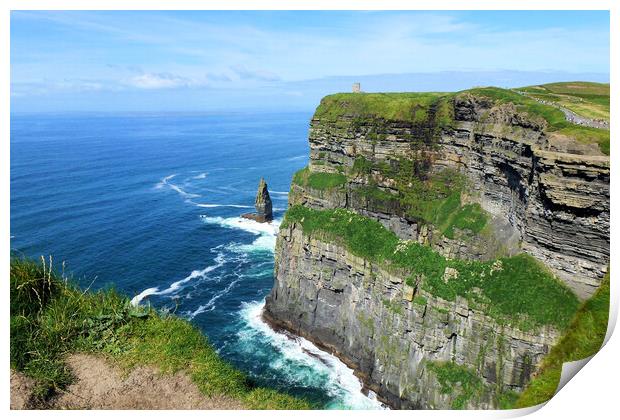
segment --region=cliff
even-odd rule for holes
[[[510,91],[486,87],[454,94],[341,94],[324,97],[310,124],[310,165],[295,175],[289,197],[290,206],[278,237],[274,288],[267,299],[265,318],[339,354],[385,402],[396,408],[499,408],[523,389],[542,360],[567,326],[581,299],[593,295],[609,263],[609,183],[608,132],[570,125],[559,110]]]

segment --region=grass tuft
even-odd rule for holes
[[[473,398],[479,397],[485,388],[481,378],[472,370],[452,362],[427,362],[426,367],[435,374],[440,386],[440,393],[447,394],[456,395],[452,403],[451,409],[464,409],[469,401]]]
[[[312,172],[307,167],[295,173],[293,177],[293,183],[302,186],[306,186],[318,190],[329,190],[343,186],[348,181],[345,175],[338,173]]]

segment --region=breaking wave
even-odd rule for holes
[[[250,355],[264,350],[265,344],[273,348],[276,354],[269,363],[270,367],[278,371],[292,384],[322,388],[332,398],[332,402],[325,408],[338,409],[377,409],[386,408],[376,398],[374,394],[364,395],[362,391],[362,382],[355,376],[353,371],[336,357],[318,348],[309,341],[301,337],[275,332],[262,319],[262,312],[265,304],[264,300],[256,302],[243,303],[239,314],[244,324],[243,328],[237,333],[243,350]]]
[[[280,220],[275,220],[270,223],[260,223],[253,220],[237,217],[225,218],[217,216],[213,218],[202,214],[201,218],[204,223],[218,225],[222,227],[242,230],[258,236],[251,244],[235,244],[231,245],[232,250],[243,252],[248,252],[264,250],[273,252],[276,243],[276,239],[280,224]]]

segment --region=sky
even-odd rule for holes
[[[395,12],[271,11],[11,11],[11,112],[114,111],[203,111],[244,109],[261,110],[312,110],[325,94],[350,90],[352,82],[361,82],[363,91],[452,91],[486,85],[513,87],[557,81],[584,80],[609,82],[609,13],[605,11],[403,11]]]

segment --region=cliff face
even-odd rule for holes
[[[397,201],[373,198],[364,192],[370,181],[376,188],[395,194],[398,189],[394,180],[379,171],[374,171],[371,181],[361,176],[354,176],[340,189],[321,191],[293,184],[290,204],[301,204],[315,208],[349,208],[380,221],[404,239],[411,239],[430,244],[447,256],[457,258],[487,259],[524,250],[544,262],[582,298],[590,296],[599,284],[609,261],[609,157],[602,155],[583,154],[580,143],[555,145],[543,130],[544,122],[529,119],[510,106],[495,107],[488,101],[465,95],[454,99],[454,119],[449,126],[439,130],[435,144],[412,148],[412,133],[418,128],[402,121],[359,120],[344,117],[334,121],[312,120],[310,131],[310,169],[322,172],[335,172],[342,167],[353,167],[356,159],[362,158],[375,163],[412,159],[423,152],[430,162],[429,172],[438,172],[445,168],[453,168],[468,177],[467,193],[490,214],[493,233],[490,238],[469,238],[465,241],[454,241],[440,235],[406,214]],[[379,126],[381,136],[373,135]]]
[[[383,401],[395,408],[490,408],[498,407],[498,396],[523,389],[535,367],[558,337],[555,328],[544,328],[529,332],[501,325],[481,312],[469,307],[466,299],[458,298],[454,303],[421,291],[415,291],[405,283],[404,276],[394,275],[352,254],[342,247],[305,236],[299,225],[294,224],[281,231],[278,241],[276,283],[267,300],[265,315],[269,321],[303,336],[327,348],[355,368],[367,386],[375,391]],[[462,389],[442,393],[442,385],[433,368],[446,362],[464,367],[467,375],[480,375],[484,380],[474,392]]]
[[[524,388],[539,362],[558,338],[562,326],[543,322],[528,326],[496,316],[492,301],[498,298],[492,287],[462,287],[467,277],[449,264],[476,260],[490,269],[479,274],[490,276],[502,267],[500,258],[526,252],[542,262],[581,298],[591,295],[599,284],[609,262],[609,159],[589,146],[548,133],[544,119],[523,112],[510,103],[499,104],[491,99],[467,93],[447,98],[433,98],[425,108],[416,105],[404,116],[355,115],[354,111],[332,114],[322,103],[310,124],[310,167],[296,175],[289,197],[289,205],[319,210],[344,208],[380,223],[404,241],[402,247],[415,243],[440,255],[447,265],[434,284],[429,271],[417,270],[415,261],[400,266],[364,257],[333,235],[311,233],[303,218],[284,223],[277,241],[275,285],[266,302],[265,317],[275,324],[288,329],[332,350],[358,371],[366,384],[394,408],[493,408]],[[454,295],[436,292],[446,285],[457,291]],[[346,101],[336,104],[343,109],[356,106]],[[528,319],[527,313],[519,313],[518,320]]]

